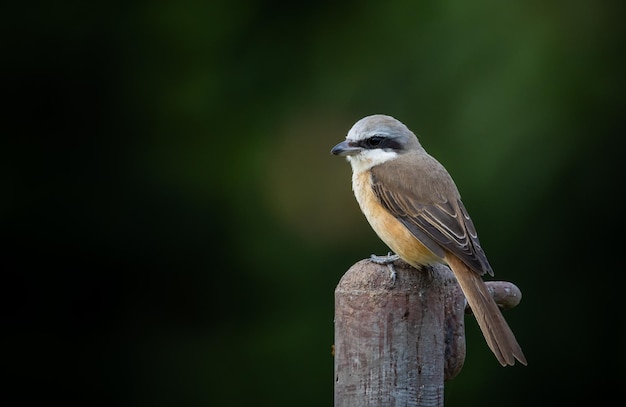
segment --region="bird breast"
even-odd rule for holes
[[[442,260],[426,247],[398,220],[388,211],[383,207],[373,191],[370,171],[354,172],[352,180],[354,194],[361,209],[372,228],[383,242],[395,253],[399,255],[403,260],[415,267],[419,267],[423,265],[443,262]]]

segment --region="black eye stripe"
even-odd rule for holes
[[[399,150],[402,148],[401,144],[394,138],[378,136],[373,136],[366,139],[358,141],[359,146],[366,149],[378,149]]]
[[[365,140],[367,144],[367,145],[375,147],[379,146],[384,140],[384,138],[379,136],[373,136]]]

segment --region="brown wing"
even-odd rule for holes
[[[372,187],[381,204],[409,229],[413,235],[434,253],[443,259],[445,255],[444,249],[458,256],[468,267],[481,275],[485,273],[494,274],[480,245],[475,228],[460,198],[451,178],[445,169],[433,157],[427,156],[429,160],[419,165],[426,165],[425,171],[418,171],[420,180],[407,180],[416,183],[409,185],[403,184],[398,172],[393,170],[394,165],[389,162],[384,171],[377,171],[376,167],[372,168]]]

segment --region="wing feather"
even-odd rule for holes
[[[376,166],[372,170],[372,187],[381,204],[410,230],[412,234],[434,253],[442,259],[445,255],[444,249],[451,252],[457,256],[473,270],[481,274],[487,273],[494,274],[481,247],[473,224],[467,212],[449,175],[445,172],[446,180],[449,184],[444,188],[437,184],[442,178],[433,177],[421,181],[420,188],[408,187],[399,182],[399,177],[390,177],[383,174],[397,174],[397,171],[377,171]],[[450,196],[434,192],[453,190]],[[418,193],[424,188],[430,188],[430,193]],[[445,171],[441,165],[432,159],[440,167],[436,169]],[[424,195],[431,198],[425,200]],[[425,174],[431,173],[425,170]]]

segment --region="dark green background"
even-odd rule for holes
[[[446,387],[446,406],[564,406],[588,397],[598,402],[624,387],[623,240],[624,50],[624,7],[617,1],[531,1],[277,2],[279,1],[55,2],[1,5],[3,136],[0,146],[2,258],[3,367],[9,374],[8,393],[25,405],[40,399],[68,404],[122,406],[331,406],[333,395],[333,291],[343,273],[357,260],[387,250],[367,225],[350,191],[350,165],[328,153],[358,118],[378,112],[393,115],[419,134],[423,145],[449,169],[458,184],[498,279],[515,282],[525,294],[521,305],[505,314],[527,355],[529,365],[501,368],[487,348],[474,322],[468,318],[468,354],[463,372]]]

